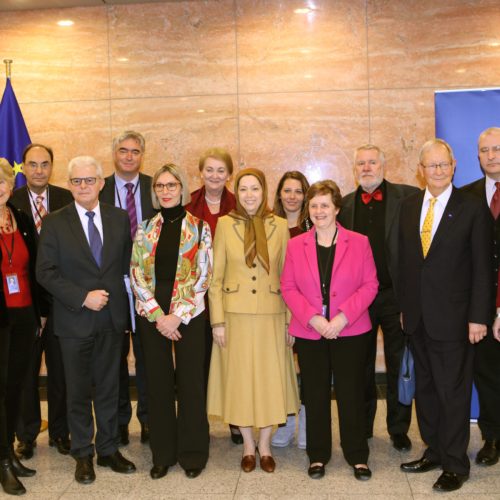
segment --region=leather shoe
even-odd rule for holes
[[[397,433],[399,434],[394,434],[390,436],[392,443],[393,446],[396,450],[401,451],[407,451],[411,449],[412,445],[411,441],[407,435],[408,434],[402,433]]]
[[[271,473],[275,471],[276,464],[273,457],[269,455],[263,455],[265,456],[260,456],[260,468],[264,471],[268,473]]]
[[[36,470],[25,467],[19,460],[17,456],[13,450],[13,448],[11,448],[9,453],[9,457],[12,468],[14,472],[17,477],[31,477],[36,474]]]
[[[308,469],[308,474],[310,478],[315,479],[321,479],[325,474],[325,467],[322,463],[321,465],[317,465],[311,466]]]
[[[64,438],[60,437],[58,438],[54,438],[56,439],[49,438],[49,446],[52,447],[56,447],[57,451],[61,454],[64,455],[68,455],[70,452],[71,445],[70,441],[68,437]]]
[[[186,469],[185,471],[185,475],[189,478],[194,478],[198,477],[201,473],[203,469],[201,468],[195,468],[191,469]]]
[[[239,429],[237,426],[229,425],[230,431],[231,439],[234,444],[243,444],[243,437],[239,431]]]
[[[11,464],[9,459],[4,459],[0,461],[0,483],[3,489],[6,494],[15,495],[21,495],[27,492],[22,484],[17,478]]]
[[[121,445],[125,446],[129,444],[129,434],[128,425],[119,425],[119,445]]]
[[[33,457],[34,453],[34,449],[36,446],[36,441],[19,441],[16,448],[16,453],[19,459],[30,459]]]
[[[246,455],[242,457],[241,464],[241,468],[243,471],[248,473],[253,471],[255,469],[256,465],[256,458],[255,454],[253,455]]]
[[[446,471],[443,472],[433,486],[433,489],[439,491],[448,492],[457,490],[461,488],[464,482],[468,480],[469,476],[468,474],[464,475]]]
[[[130,461],[125,458],[119,451],[115,451],[113,454],[105,456],[98,456],[97,461],[97,465],[101,466],[110,467],[114,472],[126,474],[135,472],[136,468],[134,464]]]
[[[413,461],[401,464],[399,468],[405,472],[414,473],[422,473],[427,472],[440,467],[440,463],[430,461],[425,457],[420,458],[420,459]]]
[[[150,475],[152,479],[159,479],[163,477],[167,474],[168,470],[168,466],[159,465],[155,465],[151,468],[150,473]]]
[[[499,454],[499,448],[500,442],[496,440],[485,440],[484,444],[478,453],[475,460],[478,465],[482,465],[489,466],[496,464],[498,462]]]
[[[149,442],[149,425],[146,423],[140,422],[141,429],[140,440],[141,443],[145,443]]]
[[[95,481],[96,478],[94,469],[93,464],[92,456],[89,456],[82,457],[74,457],[76,461],[75,478],[76,481],[81,484],[89,484]]]
[[[368,480],[372,477],[372,473],[370,469],[367,467],[357,467],[353,466],[354,476],[357,480],[364,481]]]

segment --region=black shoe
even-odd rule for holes
[[[124,446],[129,444],[129,434],[128,425],[119,425],[119,445],[123,445]]]
[[[198,477],[201,473],[203,469],[201,468],[195,468],[191,469],[186,469],[185,471],[185,475],[189,478],[194,478]]]
[[[401,451],[408,451],[411,449],[412,445],[411,441],[407,435],[408,434],[402,433],[398,433],[400,434],[394,434],[390,436],[392,443],[393,446],[396,450]]]
[[[231,439],[234,444],[243,444],[243,437],[240,432],[238,426],[235,426],[230,424],[229,427],[230,429]]]
[[[125,458],[119,451],[115,451],[113,454],[105,456],[98,456],[97,461],[97,465],[102,466],[110,467],[114,472],[126,474],[135,472],[136,468],[134,464],[130,461]]]
[[[149,442],[149,427],[147,423],[140,422],[141,428],[141,432],[140,439],[141,443],[145,443]]]
[[[22,483],[18,479],[13,469],[9,459],[4,459],[0,461],[0,483],[3,489],[6,494],[15,495],[21,495],[27,492]]]
[[[425,457],[420,458],[420,459],[413,461],[401,464],[399,468],[405,472],[416,473],[423,473],[440,467],[440,463],[430,461]]]
[[[30,459],[33,457],[34,453],[34,449],[36,446],[36,441],[19,441],[16,448],[16,453],[19,459]]]
[[[481,465],[490,466],[498,463],[500,442],[496,440],[485,440],[484,444],[478,453],[475,460],[477,464]]]
[[[446,471],[443,472],[433,486],[433,489],[438,491],[449,492],[457,490],[461,488],[464,482],[468,480],[469,476],[468,474],[464,475]]]
[[[10,451],[9,456],[13,471],[17,477],[31,477],[36,474],[36,470],[25,467],[19,460],[17,456],[11,447]]]
[[[168,470],[168,466],[162,466],[154,465],[150,471],[150,475],[152,479],[159,479],[163,477],[167,474]]]
[[[49,446],[52,447],[56,447],[57,451],[61,454],[63,455],[67,455],[70,453],[71,445],[69,438],[64,438],[60,437],[58,438],[54,438],[56,439],[49,438]]]
[[[308,474],[310,478],[315,479],[321,479],[325,474],[325,467],[322,463],[321,465],[317,465],[311,466],[308,469]]]
[[[370,469],[367,467],[357,467],[353,466],[354,476],[357,480],[364,481],[368,480],[372,477],[372,473]]]
[[[96,477],[93,465],[93,460],[91,456],[87,456],[83,457],[74,457],[76,461],[75,478],[76,481],[81,484],[89,484],[95,481]]]

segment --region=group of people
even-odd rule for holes
[[[219,147],[208,150],[199,160],[202,187],[191,194],[183,168],[168,162],[150,177],[140,172],[146,145],[142,134],[128,130],[113,140],[114,175],[104,178],[101,164],[91,156],[73,157],[68,166],[68,191],[49,184],[53,161],[53,150],[39,143],[27,146],[23,159],[27,185],[15,191],[12,166],[0,159],[0,481],[5,493],[17,495],[26,491],[19,478],[36,474],[19,460],[32,458],[40,425],[40,404],[36,394],[41,355],[45,350],[48,383],[49,445],[76,459],[75,480],[85,485],[95,480],[93,457],[97,453],[97,465],[125,474],[135,472],[135,465],[118,450],[129,442],[128,424],[131,417],[127,357],[132,339],[135,360],[141,442],[149,442],[152,453],[151,478],[160,479],[178,462],[190,479],[199,476],[209,460],[209,415],[219,416],[229,425],[232,442],[243,444],[240,468],[248,474],[258,466],[270,474],[276,467],[271,447],[291,444],[299,414],[298,447],[305,448],[309,459],[308,475],[315,480],[323,477],[332,452],[331,398],[332,378],[337,402],[341,449],[357,480],[370,480],[368,440],[372,437],[376,409],[375,362],[378,329],[382,328],[387,376],[387,427],[394,449],[408,452],[411,407],[399,403],[397,390],[400,359],[407,342],[415,359],[417,420],[426,451],[421,459],[401,464],[401,470],[412,473],[442,468],[434,490],[455,491],[468,479],[470,466],[467,454],[472,383],[475,378],[480,404],[479,426],[485,442],[475,461],[483,466],[496,464],[500,451],[500,305],[497,217],[500,213],[500,128],[489,128],[479,138],[478,157],[486,178],[459,190],[451,185],[456,163],[449,144],[434,138],[421,147],[418,169],[426,189],[388,182],[384,177],[385,158],[381,149],[369,143],[356,149],[353,172],[359,188],[344,197],[332,179],[309,184],[302,172],[286,172],[279,182],[272,211],[268,205],[268,185],[263,171],[246,167],[235,174],[234,193],[226,188],[234,170],[231,156]],[[300,370],[299,394],[294,353]]]

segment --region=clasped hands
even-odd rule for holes
[[[171,340],[176,341],[181,340],[182,336],[178,330],[178,328],[181,323],[181,318],[180,318],[174,314],[170,314],[166,315],[165,314],[156,319],[156,327],[160,334]]]
[[[337,339],[340,333],[347,324],[349,322],[343,312],[340,312],[329,321],[324,317],[318,314],[313,316],[309,322],[310,325],[322,336],[327,339]]]

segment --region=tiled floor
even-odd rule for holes
[[[215,499],[219,500],[240,499],[358,499],[401,500],[433,497],[490,500],[495,499],[500,500],[500,464],[487,469],[472,465],[471,478],[456,494],[433,493],[432,484],[439,475],[439,471],[416,475],[402,473],[399,469],[400,462],[420,457],[423,449],[415,422],[411,425],[410,436],[414,444],[412,451],[408,453],[399,453],[392,448],[385,430],[385,401],[379,401],[374,438],[369,442],[371,453],[369,463],[374,477],[368,482],[355,481],[350,468],[342,458],[339,446],[335,402],[331,401],[334,412],[334,456],[327,468],[327,473],[322,480],[309,480],[306,471],[308,462],[305,452],[293,447],[275,450],[277,469],[274,474],[267,474],[258,469],[248,475],[240,471],[241,447],[234,445],[230,442],[227,428],[219,421],[211,420],[211,456],[205,471],[197,479],[188,479],[178,466],[171,468],[164,479],[152,481],[148,475],[151,465],[149,448],[139,442],[139,424],[134,420],[131,425],[131,444],[121,449],[125,456],[135,462],[138,471],[130,475],[120,475],[96,466],[97,480],[90,486],[79,485],[73,478],[75,463],[72,458],[59,455],[54,449],[47,446],[48,437],[46,431],[39,437],[35,457],[25,464],[38,470],[35,477],[22,480],[29,492],[24,498],[49,499]],[[480,446],[480,437],[476,424],[471,424],[470,456],[472,460]],[[46,403],[42,405],[46,415]]]

